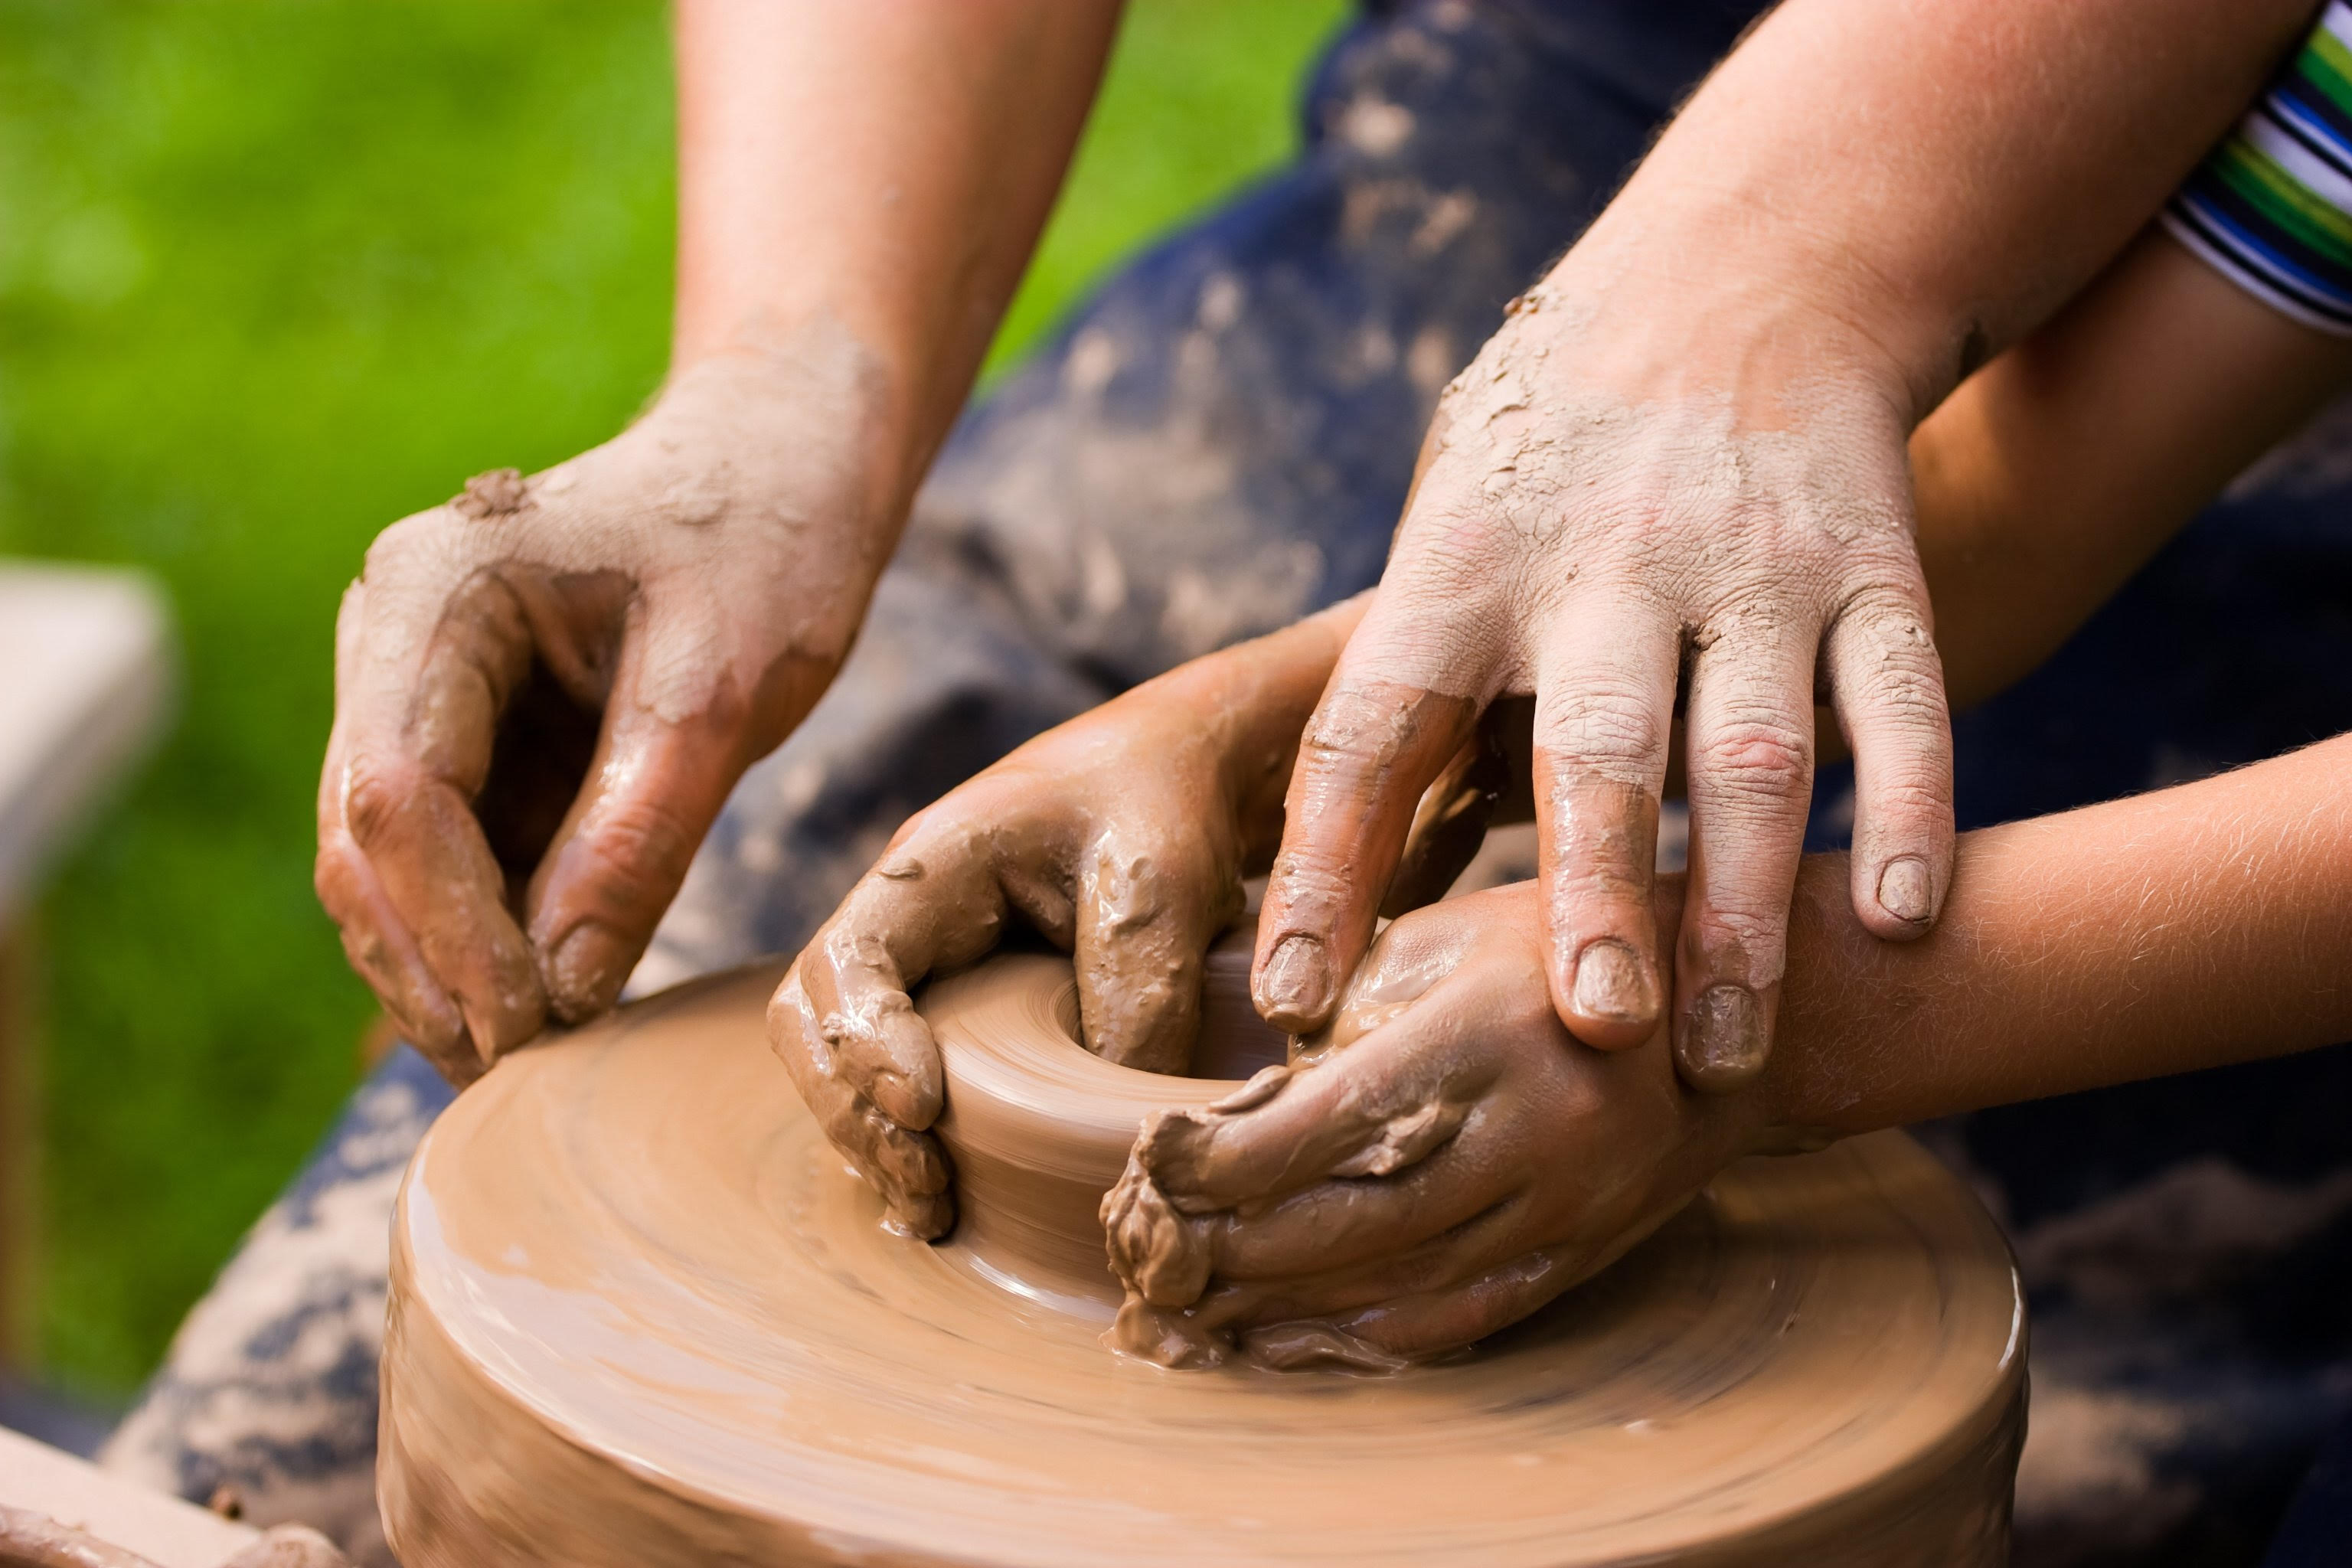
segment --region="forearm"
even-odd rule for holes
[[[2189,785],[1963,836],[1950,902],[1934,932],[1911,945],[1883,944],[1862,931],[1846,902],[1842,857],[1812,858],[1799,879],[1779,1046],[1759,1102],[1771,1125],[1849,1133],[1979,1108],[2304,1049],[2352,1037],[2352,737],[2340,737],[2292,754]]]
[[[2158,230],[2151,229],[2098,281],[2050,322],[1963,384],[1912,436],[1919,551],[1934,602],[1937,640],[1955,707],[1984,700],[2036,667],[2231,479],[2323,406],[2352,373],[2352,341],[2308,328],[2257,300]]]
[[[826,319],[857,346],[880,404],[876,448],[889,455],[892,482],[908,494],[961,403],[1050,208],[1098,79],[1118,13],[1117,0],[905,0],[879,6],[849,0],[780,5],[761,0],[679,0],[677,17],[680,163],[675,369],[732,346],[787,342],[812,320]]]
[[[2012,341],[2072,295],[2116,252],[2249,101],[2310,19],[2311,0],[1789,0],[1714,74],[1564,266],[1608,293],[1683,298],[1655,353],[1777,363],[1784,375],[1854,368],[1880,377],[1895,415],[1912,424],[1935,406],[1968,368]]]

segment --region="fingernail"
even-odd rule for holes
[[[580,1022],[608,1009],[625,980],[626,954],[619,937],[596,921],[583,921],[563,937],[548,959],[548,985],[553,1008],[568,1024]]]
[[[1579,1014],[1599,1020],[1632,1024],[1647,1023],[1655,1018],[1660,1005],[1648,968],[1628,944],[1614,939],[1601,939],[1587,945],[1578,959],[1573,987],[1573,1003]]]
[[[1294,934],[1279,943],[1262,973],[1255,990],[1261,1012],[1269,1023],[1296,1034],[1320,1023],[1328,1008],[1331,990],[1330,968],[1323,943],[1312,937]]]
[[[455,1087],[462,1089],[483,1076],[497,1060],[496,1046],[485,1026],[478,1026],[469,1020],[445,1050],[431,1053],[431,1058]]]
[[[1747,987],[1725,983],[1706,988],[1693,1002],[1675,1056],[1685,1079],[1694,1089],[1713,1093],[1733,1090],[1750,1081],[1763,1067],[1767,1049],[1762,1007],[1756,994]]]
[[[469,1046],[479,1065],[478,1070],[485,1072],[494,1065],[506,1048],[520,1042],[501,1039],[499,1023],[495,1016],[486,1016],[473,1005],[460,1001],[459,1009],[465,1024],[465,1033],[457,1054],[462,1056],[465,1047]]]
[[[1925,860],[1915,857],[1902,857],[1889,862],[1882,870],[1877,889],[1877,900],[1887,913],[1907,923],[1923,923],[1932,913],[1933,881]]]

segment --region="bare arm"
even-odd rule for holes
[[[2312,0],[1795,0],[1780,7],[1708,81],[1578,249],[1617,291],[1696,291],[1715,315],[1743,298],[1787,352],[1812,357],[1844,330],[1908,426],[1936,406],[1960,377],[2045,320],[2106,265],[2250,102],[2314,17]],[[1686,310],[1664,321],[1662,336],[1684,336]],[[1679,255],[1682,264],[1638,270],[1624,264]],[[1721,346],[1755,353],[1753,330]]]
[[[1963,836],[1952,905],[1934,935],[1895,949],[1868,941],[1836,894],[1843,868],[1832,856],[1807,862],[1793,914],[1787,1058],[1768,1072],[1763,1100],[1773,1123],[1847,1133],[1978,1108],[2290,1052],[2352,1037],[2352,736],[2185,786]]]
[[[1054,202],[1098,81],[1119,10],[1118,0],[928,0],[919,3],[774,5],[763,0],[680,0],[677,13],[680,172],[675,363],[684,366],[751,332],[771,331],[814,314],[832,313],[891,371],[890,422],[901,482],[911,488],[962,401]]]
[[[2342,390],[2352,373],[2352,341],[2306,328],[2252,298],[2159,230],[2149,230],[2067,310],[1966,381],[1913,435],[1910,447],[1918,510],[1918,547],[1931,592],[1947,684],[1956,707],[1980,702],[2033,668],[2235,476]]]

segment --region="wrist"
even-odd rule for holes
[[[810,465],[824,465],[840,477],[843,522],[877,541],[884,556],[892,549],[931,454],[919,435],[902,368],[835,313],[820,309],[792,316],[753,309],[735,318],[726,331],[690,344],[681,336],[659,395],[646,416],[683,405],[717,405],[730,442],[759,449],[756,458],[727,464],[730,479],[756,485],[768,479],[803,491]]]
[[[1769,426],[1811,416],[1824,396],[1882,407],[1906,432],[1952,385],[1964,332],[1906,299],[1847,247],[1801,227],[1737,192],[1700,190],[1633,204],[1621,197],[1552,270],[1542,287],[1556,301],[1606,331],[1579,356],[1579,371],[1632,383],[1648,395],[1732,395],[1742,422]],[[1721,264],[1727,254],[1739,257],[1737,268]]]

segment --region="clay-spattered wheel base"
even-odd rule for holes
[[[761,1015],[778,973],[768,968],[685,987],[504,1064],[443,1116],[412,1166],[395,1230],[392,1317],[384,1363],[382,1490],[388,1531],[406,1568],[744,1563],[904,1564],[1479,1564],[1486,1568],[1634,1563],[1942,1568],[2001,1563],[2024,1402],[2023,1309],[2003,1241],[1967,1191],[1906,1138],[1880,1134],[1802,1158],[1743,1163],[1621,1264],[1462,1361],[1388,1377],[1170,1371],[1111,1356],[1098,1343],[1108,1298],[1036,1285],[961,1239],[933,1248],[882,1231],[877,1202],[826,1146],[767,1047]],[[925,999],[957,1089],[1024,1053],[1078,1047],[1036,1035],[1067,1017],[1068,964],[1032,955],[999,959]],[[1086,1057],[1056,1093],[1089,1094],[1126,1071]],[[1135,1094],[1208,1100],[1229,1085],[1153,1079]]]

